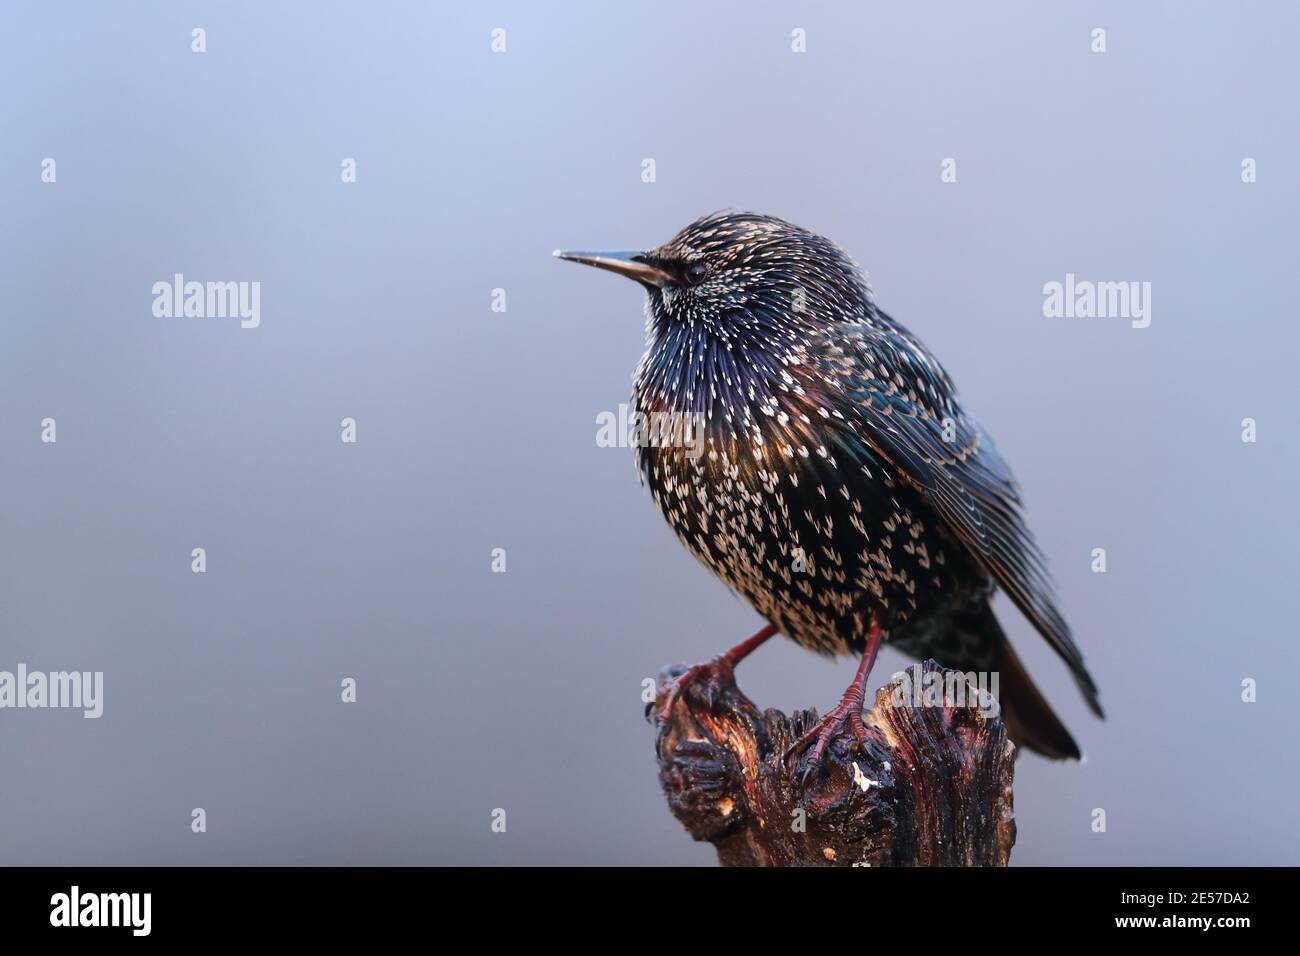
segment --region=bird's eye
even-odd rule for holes
[[[684,279],[687,285],[695,285],[704,279],[707,273],[707,269],[704,264],[697,262],[688,264],[683,270]]]

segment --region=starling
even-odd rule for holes
[[[1101,717],[1098,693],[1056,602],[1045,560],[1023,520],[1018,485],[987,434],[965,410],[947,373],[920,340],[880,309],[860,267],[831,241],[777,218],[725,210],[693,221],[668,243],[645,252],[560,252],[556,256],[631,277],[646,289],[646,351],[635,374],[632,408],[641,422],[673,416],[702,423],[702,443],[638,441],[637,466],[659,509],[685,547],[768,621],[767,627],[719,657],[685,672],[675,687],[724,673],[777,632],[822,655],[858,655],[857,675],[840,702],[795,745],[791,754],[812,750],[806,768],[816,769],[829,742],[846,728],[858,743],[866,741],[861,716],[867,677],[883,640],[916,658],[934,658],[947,668],[998,674],[1001,714],[1013,741],[1052,758],[1078,758],[1078,746],[1032,682],[993,614],[989,601],[999,586],[1068,665],[1092,710]]]

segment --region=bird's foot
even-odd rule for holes
[[[658,716],[659,724],[667,723],[680,692],[689,685],[705,681],[704,699],[710,710],[714,709],[722,690],[728,687],[734,687],[734,668],[751,653],[774,635],[777,631],[774,625],[768,624],[751,637],[708,662],[689,667],[675,679],[665,695]]]
[[[839,703],[820,719],[787,750],[784,759],[789,766],[792,782],[798,779],[803,787],[820,773],[825,753],[831,742],[847,728],[853,739],[853,743],[865,753],[869,743],[862,717],[863,695],[850,688]],[[798,756],[810,747],[811,751],[803,762],[803,774],[799,774],[800,760]]]
[[[865,641],[863,653],[853,680],[836,706],[819,720],[788,749],[783,758],[788,765],[792,757],[796,758],[790,767],[791,781],[798,779],[799,755],[811,745],[813,749],[804,763],[801,785],[805,789],[810,779],[820,773],[823,757],[828,747],[846,725],[852,735],[854,744],[865,753],[869,745],[869,739],[862,721],[862,709],[866,694],[866,683],[884,637],[883,632],[874,621]]]
[[[734,664],[726,653],[710,661],[691,666],[675,678],[665,694],[657,716],[660,724],[669,722],[673,708],[681,692],[689,685],[697,685],[707,706],[712,710],[720,698],[721,691],[727,686],[734,686]]]

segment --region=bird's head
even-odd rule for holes
[[[641,252],[555,252],[558,257],[608,270],[638,281],[647,291],[650,337],[677,336],[686,327],[695,333],[708,332],[729,340],[769,339],[773,345],[835,322],[861,318],[870,305],[870,291],[861,271],[850,257],[829,240],[775,217],[745,212],[721,211],[696,220],[663,245]]]

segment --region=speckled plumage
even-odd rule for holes
[[[704,454],[693,457],[684,447],[638,447],[638,466],[657,505],[686,548],[780,631],[808,649],[828,654],[861,652],[866,635],[875,624],[903,651],[964,670],[1019,669],[988,604],[994,588],[1000,585],[1069,666],[1096,712],[1098,695],[1056,604],[1046,565],[1021,516],[1021,501],[1011,473],[985,432],[965,411],[946,372],[919,340],[878,308],[860,268],[832,242],[781,220],[756,214],[725,212],[703,217],[662,246],[636,258],[672,278],[646,291],[647,350],[636,373],[633,400],[636,411],[703,416]],[[1077,755],[1067,731],[1063,740],[1052,755]]]

